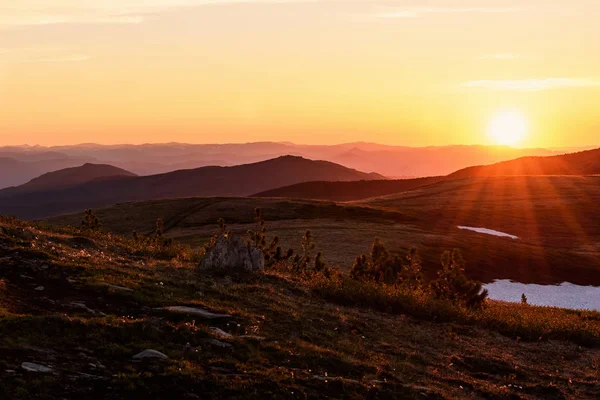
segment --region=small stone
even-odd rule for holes
[[[106,283],[101,283],[100,286],[104,286],[114,290],[119,291],[133,292],[133,289],[128,288],[126,287],[115,285],[110,284]]]
[[[260,341],[266,340],[266,338],[261,336],[249,335],[241,335],[240,338],[245,339]]]
[[[214,347],[225,348],[232,349],[233,347],[231,344],[222,342],[218,340],[212,339],[205,339],[204,342]]]
[[[163,353],[160,352],[152,349],[147,349],[131,357],[135,360],[153,359],[156,360],[164,360],[168,359],[168,356]]]
[[[233,335],[230,334],[224,331],[219,328],[215,327],[210,327],[209,330],[216,335],[222,338],[233,338]]]
[[[184,314],[196,317],[207,320],[229,318],[232,316],[225,314],[221,314],[213,313],[209,311],[201,309],[183,306],[170,306],[168,307],[160,308],[160,310],[170,311],[171,312]]]
[[[54,371],[52,368],[43,365],[27,362],[22,362],[21,366],[25,371],[32,372],[50,373]]]
[[[10,374],[17,372],[14,370],[8,369],[4,371],[7,373],[12,373]]]
[[[44,286],[39,286],[37,287],[33,290],[39,291],[43,291],[45,289]]]

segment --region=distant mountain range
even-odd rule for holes
[[[207,166],[228,166],[259,162],[285,155],[294,155],[315,160],[326,160],[361,171],[375,172],[390,178],[405,178],[446,175],[459,169],[474,165],[489,164],[525,156],[543,156],[557,153],[543,149],[517,149],[500,146],[449,146],[416,148],[359,142],[335,145],[299,145],[291,143],[258,142],[239,144],[181,144],[107,145],[87,144],[55,147],[25,146],[0,147],[0,188],[22,184],[42,174],[87,163],[112,165],[140,175],[154,175],[182,169],[191,169]]]
[[[72,168],[44,175],[21,186],[0,190],[0,213],[28,219],[42,218],[53,215],[112,205],[119,202],[199,196],[247,196],[257,192],[306,181],[343,181],[385,179],[382,175],[362,172],[325,161],[314,161],[294,156],[283,156],[277,158],[261,162],[230,167],[204,167],[148,176],[137,176],[127,171],[110,166],[87,164],[78,168]]]

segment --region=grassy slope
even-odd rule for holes
[[[352,203],[338,203],[303,200],[243,198],[195,198],[124,204],[96,211],[106,229],[123,234],[136,230],[140,233],[152,233],[157,218],[164,218],[168,235],[187,244],[199,246],[214,232],[217,218],[222,216],[235,232],[242,233],[252,227],[253,208],[262,206],[269,231],[280,236],[284,247],[298,248],[300,238],[305,229],[311,229],[318,244],[328,262],[348,270],[358,254],[367,252],[374,237],[379,235],[393,252],[415,246],[422,252],[426,272],[432,277],[439,265],[439,256],[445,249],[460,248],[467,258],[469,271],[472,276],[485,282],[500,278],[529,282],[551,284],[566,281],[586,285],[600,285],[600,210],[596,205],[600,203],[600,177],[513,177],[466,179],[440,183],[390,196]],[[517,235],[522,239],[514,240],[458,230],[457,225],[484,227]],[[83,215],[76,214],[48,219],[54,225],[78,225]]]
[[[91,398],[114,399],[150,395],[154,398],[372,398],[597,398],[599,394],[600,349],[583,348],[572,342],[545,340],[552,333],[539,333],[543,340],[528,342],[468,323],[435,322],[397,309],[390,315],[363,308],[344,306],[342,297],[331,296],[331,304],[313,290],[310,282],[300,281],[281,271],[250,279],[235,277],[232,285],[217,276],[199,273],[189,261],[163,261],[143,254],[133,255],[131,246],[117,237],[98,236],[91,238],[48,232],[16,222],[1,221],[0,234],[0,398]],[[511,317],[551,314],[557,320],[576,318],[578,326],[596,336],[591,344],[600,345],[598,314],[541,309],[492,303],[500,307],[511,307]],[[190,305],[232,314],[232,318],[208,324],[158,312],[154,308],[169,305]],[[225,341],[233,346],[232,351],[207,346],[205,339],[214,337],[208,326],[217,326],[236,336]],[[146,348],[161,350],[171,358],[164,363],[135,363],[130,357]],[[54,366],[55,374],[26,373],[18,366],[25,361]],[[134,290],[130,293],[109,289],[101,283],[119,284]],[[78,301],[105,317],[68,305]],[[241,339],[241,333],[265,336],[265,341]],[[44,291],[33,290],[44,285]]]

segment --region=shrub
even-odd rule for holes
[[[447,300],[463,304],[470,308],[477,308],[483,305],[488,295],[487,289],[482,290],[482,285],[479,281],[470,280],[465,273],[465,263],[463,257],[458,249],[454,249],[452,252],[446,251],[442,254],[441,260],[442,268],[438,273],[438,278],[430,283],[430,287],[432,292],[436,298]]]
[[[87,209],[84,214],[84,218],[82,221],[82,227],[84,230],[95,231],[100,231],[101,229],[101,223],[97,216],[94,215],[92,210],[91,209]]]
[[[420,288],[422,283],[421,264],[420,258],[416,249],[410,249],[403,258],[397,255],[391,256],[379,238],[375,238],[369,258],[365,255],[361,255],[357,257],[351,271],[351,276],[356,279],[372,280],[376,282],[388,284],[398,284],[415,289]]]
[[[263,252],[265,259],[265,266],[268,267],[274,265],[274,264],[291,258],[293,254],[293,250],[289,249],[285,254],[279,244],[280,241],[279,236],[275,235],[269,243],[267,236],[267,231],[264,220],[262,210],[261,208],[254,208],[256,226],[255,230],[248,230],[249,242],[249,246],[253,246],[258,248]]]

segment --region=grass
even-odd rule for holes
[[[421,320],[457,323],[476,326],[492,330],[512,338],[532,341],[541,340],[568,340],[584,346],[600,346],[600,313],[592,311],[577,311],[548,307],[542,307],[494,301],[488,301],[483,310],[472,310],[433,298],[430,294],[424,291],[410,291],[399,287],[355,280],[345,276],[339,276],[334,279],[318,279],[309,283],[313,291],[328,301],[347,306],[365,308],[393,314],[405,314]]]
[[[508,177],[465,179],[444,182],[389,196],[350,203],[304,200],[245,198],[188,198],[124,204],[96,211],[106,229],[115,233],[130,235],[133,229],[142,234],[153,232],[157,217],[165,221],[166,234],[177,242],[196,247],[200,246],[216,231],[216,219],[221,216],[235,233],[243,233],[252,227],[253,208],[262,207],[269,232],[280,236],[283,247],[298,248],[299,238],[307,228],[311,230],[328,263],[349,270],[356,256],[367,251],[374,237],[380,237],[391,251],[400,252],[414,246],[423,254],[424,271],[428,277],[434,278],[442,251],[458,247],[468,260],[467,268],[472,277],[486,283],[499,279],[509,279],[525,283],[556,284],[566,281],[582,285],[600,285],[600,214],[596,205],[600,200],[600,180],[596,177],[542,177]],[[456,225],[484,227],[517,235],[521,239],[515,240],[459,230]],[[51,218],[45,221],[53,226],[78,225],[82,219],[81,213]]]
[[[261,276],[231,275],[232,279],[196,270],[196,262],[184,257],[158,257],[154,249],[138,249],[120,236],[63,229],[47,229],[39,225],[2,219],[0,227],[0,398],[25,399],[99,398],[112,399],[146,397],[157,398],[347,398],[351,399],[378,398],[596,398],[600,395],[598,331],[598,315],[493,302],[483,312],[471,312],[398,292],[390,288],[342,280],[305,279],[278,267]],[[167,314],[155,308],[173,305],[182,305],[205,308],[233,316],[221,321],[204,322],[190,316]],[[131,356],[149,347],[169,355],[166,362],[134,362]],[[33,362],[54,367],[55,374],[26,373],[20,366],[22,362]],[[209,328],[215,326],[233,334],[231,339],[219,339]],[[218,339],[231,345],[230,349],[211,346],[206,339]],[[104,284],[123,286],[133,291],[119,291]],[[263,336],[264,340],[240,337],[245,334]],[[75,302],[83,303],[93,312],[71,305]],[[588,332],[589,342],[573,332]],[[554,323],[559,325],[549,333],[543,332]]]

